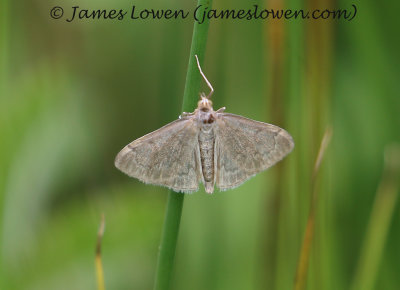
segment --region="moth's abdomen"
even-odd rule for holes
[[[215,139],[213,130],[207,131],[209,132],[200,131],[199,138],[198,136],[199,142],[200,154],[202,170],[203,175],[205,183],[205,188],[207,193],[213,193],[214,183],[214,147]]]

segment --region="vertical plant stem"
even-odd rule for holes
[[[324,136],[322,140],[314,167],[312,179],[311,183],[312,185],[312,194],[310,204],[310,209],[303,241],[296,273],[295,281],[294,286],[294,290],[302,290],[306,289],[307,275],[312,242],[314,234],[314,230],[316,210],[318,195],[318,190],[316,182],[317,174],[319,173],[319,169],[327,147],[329,143],[331,138],[332,132],[329,127],[325,132]]]
[[[333,55],[332,46],[334,39],[333,29],[334,21],[326,21],[322,22],[308,21],[305,25],[305,37],[306,42],[305,65],[306,70],[305,81],[304,101],[302,103],[301,111],[304,117],[304,120],[301,132],[302,140],[310,140],[303,143],[300,152],[302,160],[301,165],[307,168],[311,168],[312,157],[317,153],[320,141],[322,137],[324,128],[330,123],[331,87],[332,82],[331,75],[333,64],[332,59]],[[313,194],[322,189],[323,195],[314,202],[319,211],[325,213],[318,218],[318,223],[315,223],[314,213],[310,212],[307,222],[306,235],[310,235],[312,242],[303,241],[302,253],[307,249],[308,245],[312,245],[312,251],[306,255],[307,261],[304,274],[307,274],[308,268],[312,274],[307,282],[309,285],[310,289],[326,289],[332,286],[332,281],[328,283],[328,279],[333,276],[329,273],[328,251],[324,252],[324,247],[329,247],[331,241],[329,240],[326,229],[329,225],[329,212],[325,211],[329,190],[322,181],[315,190],[310,191],[311,199]],[[334,1],[330,0],[306,0],[307,9],[318,9],[322,6],[330,9],[334,7]],[[312,171],[306,169],[304,176],[303,189],[316,187],[313,183]],[[324,180],[327,177],[325,172],[319,172],[320,180]],[[298,278],[303,277],[301,273],[297,272]],[[299,284],[295,285],[300,285],[303,280],[299,280]]]
[[[10,14],[8,1],[3,1],[0,4],[0,99],[5,96],[7,82],[7,78],[8,58],[9,57],[8,52],[8,46],[9,26],[8,28],[9,19],[8,15]]]
[[[170,288],[174,262],[175,253],[184,198],[184,194],[169,191],[167,205],[159,251],[154,290],[165,290]],[[190,54],[183,99],[182,111],[189,112],[193,111],[197,104],[201,77],[196,65],[195,55],[197,55],[201,63],[204,59],[207,38],[208,34],[209,20],[205,19],[204,23],[195,22],[194,27]],[[199,0],[197,7],[202,5],[198,12],[201,13],[206,7],[211,8],[212,0]]]
[[[284,120],[285,120],[284,101],[284,84],[283,80],[284,74],[284,40],[285,34],[283,21],[273,20],[264,23],[266,37],[265,38],[265,45],[267,52],[267,72],[268,82],[266,93],[270,117],[271,122],[280,126],[285,127]],[[274,177],[274,182],[271,189],[271,198],[267,201],[269,206],[274,210],[266,210],[268,225],[267,240],[265,253],[268,257],[268,267],[266,270],[266,280],[272,289],[278,289],[283,286],[279,285],[278,273],[280,268],[279,253],[279,249],[281,219],[279,216],[282,206],[282,197],[284,194],[284,168],[280,162],[275,169],[276,174]],[[283,9],[283,0],[274,0],[268,3],[271,9]],[[271,236],[276,238],[271,240]]]
[[[96,253],[95,262],[97,278],[97,282],[98,290],[105,290],[104,275],[101,256],[101,246],[105,228],[105,222],[104,213],[102,213],[101,218],[101,220],[98,232],[97,238]]]
[[[365,239],[362,248],[359,262],[351,289],[356,290],[360,289],[365,290],[369,290],[374,289],[375,280],[379,272],[379,265],[382,257],[385,244],[388,235],[390,224],[392,220],[399,193],[400,179],[400,144],[392,144],[385,149],[384,168],[381,181],[375,198]]]
[[[10,13],[9,8],[9,1],[5,0],[0,2],[0,108],[7,108],[6,103],[6,98],[8,91],[8,62],[9,56],[8,52],[9,29],[8,25],[10,21],[9,17]],[[7,284],[6,280],[7,274],[4,273],[7,268],[3,260],[3,256],[4,255],[0,254],[0,288],[5,289]],[[3,173],[0,176],[0,206],[3,207],[5,193],[3,191],[5,181]],[[3,241],[3,233],[0,233],[0,240]],[[0,122],[3,122],[3,118],[0,117]],[[0,222],[4,223],[1,217]],[[1,113],[4,112],[0,109]],[[0,170],[3,170],[3,166]]]

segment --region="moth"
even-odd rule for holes
[[[292,137],[283,129],[274,125],[252,120],[241,116],[224,112],[226,107],[214,111],[210,98],[214,91],[212,86],[202,71],[197,55],[196,56],[197,65],[201,75],[211,90],[207,97],[202,92],[196,110],[191,113],[184,113],[176,120],[130,143],[119,152],[115,160],[115,166],[124,173],[143,182],[167,187],[177,192],[191,193],[198,190],[200,181],[204,184],[205,190],[209,195],[213,193],[215,184],[220,190],[227,190],[237,187],[256,174],[274,165],[292,151],[294,144]]]

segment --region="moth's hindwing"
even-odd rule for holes
[[[221,113],[216,121],[216,150],[217,158],[216,170],[217,168],[216,184],[221,190],[225,190],[236,187],[254,175],[270,167],[285,157],[293,149],[294,145],[293,139],[285,130],[273,125],[248,119],[237,115],[225,113]]]
[[[179,192],[193,192],[198,190],[198,184],[201,179],[200,159],[198,149],[198,128],[196,122],[190,118],[183,118],[175,121],[130,143],[120,151],[115,160],[115,166],[123,172],[144,182],[157,185],[165,186]]]

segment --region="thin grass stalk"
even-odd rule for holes
[[[303,151],[308,146],[303,146],[303,138],[300,138],[300,127],[303,122],[304,116],[299,109],[304,98],[303,96],[304,66],[304,23],[297,21],[278,21],[274,25],[277,32],[281,34],[279,40],[279,47],[276,48],[275,58],[280,57],[279,63],[281,76],[280,77],[279,83],[271,79],[273,83],[280,86],[280,94],[275,93],[270,96],[271,99],[280,98],[274,103],[281,102],[280,106],[279,119],[274,120],[278,126],[280,125],[291,133],[295,141],[295,152],[290,158],[280,165],[279,171],[276,171],[278,176],[276,182],[280,192],[275,192],[280,200],[278,212],[279,216],[276,224],[277,232],[276,247],[272,250],[277,252],[276,260],[274,265],[275,273],[274,277],[275,281],[274,289],[287,289],[293,286],[292,278],[293,274],[287,269],[294,269],[296,264],[296,260],[292,258],[296,254],[298,250],[295,246],[300,240],[299,224],[302,205],[300,197],[305,196],[304,191],[303,175],[308,174],[303,170],[304,166],[299,165],[303,154],[299,153],[299,149]],[[302,0],[275,1],[274,2],[275,7],[270,7],[277,9],[303,9],[304,5]],[[277,112],[275,106],[271,106],[271,110]],[[276,216],[271,218],[276,221]],[[301,167],[300,170],[296,166]]]
[[[5,0],[0,3],[0,100],[5,97],[5,95],[7,84],[7,79],[8,73],[7,75],[8,61],[8,45],[9,27],[8,25],[9,21],[9,17],[8,17],[10,13],[9,8],[9,4],[7,0]]]
[[[284,28],[284,22],[279,20],[272,20],[264,23],[266,57],[267,75],[267,84],[266,97],[268,100],[268,111],[271,122],[285,128],[284,91],[284,37],[285,33]],[[282,221],[280,214],[282,207],[282,201],[284,193],[284,164],[280,163],[275,166],[274,182],[271,191],[271,196],[268,201],[268,205],[272,210],[266,210],[268,224],[267,239],[265,252],[268,257],[266,267],[265,283],[272,289],[279,289],[279,269],[284,268],[279,259],[279,246]],[[278,10],[283,9],[283,0],[274,0],[265,4],[272,9]],[[269,237],[276,237],[274,240]]]
[[[97,236],[96,252],[95,261],[96,272],[97,280],[97,284],[98,290],[105,290],[104,275],[101,256],[101,246],[105,228],[105,221],[104,214],[101,215],[101,220]]]
[[[388,233],[389,228],[394,212],[399,193],[400,179],[400,145],[396,144],[385,148],[384,168],[381,181],[377,191],[366,235],[365,241],[362,248],[360,258],[352,286],[351,290],[369,290],[374,289],[375,280],[379,270],[379,266]]]
[[[303,146],[304,152],[301,152],[303,159],[302,166],[308,163],[307,168],[311,168],[312,158],[318,151],[320,141],[326,127],[330,123],[331,101],[331,73],[333,65],[332,58],[332,45],[334,40],[333,29],[334,21],[307,21],[306,28],[306,62],[305,97],[306,101],[301,109],[308,121],[304,123],[302,135],[303,140],[308,140]],[[327,237],[329,232],[325,231],[328,225],[329,217],[329,211],[325,211],[327,206],[326,199],[329,193],[329,189],[321,182],[321,186],[325,192],[324,198],[320,198],[318,206],[323,214],[322,217],[315,226],[316,231],[313,234],[313,253],[310,260],[310,272],[312,273],[309,283],[310,289],[328,289],[332,284],[327,279],[332,276],[329,272],[330,264],[327,262],[329,258],[329,251],[323,251],[328,248],[330,241]],[[319,9],[322,7],[329,9],[334,9],[334,1],[330,0],[306,0],[307,9]],[[312,180],[312,171],[306,171],[306,175],[305,180]],[[307,184],[303,189],[313,188],[314,184]],[[324,181],[324,175],[319,178]]]
[[[184,194],[174,192],[170,190],[168,195],[168,199],[159,251],[154,288],[156,290],[166,290],[170,288],[175,254],[184,199]],[[202,24],[195,22],[193,32],[192,41],[189,60],[183,99],[182,111],[187,112],[193,111],[196,106],[200,85],[201,77],[196,65],[195,55],[197,55],[201,63],[204,61],[205,52],[208,33],[209,21],[207,18]],[[197,5],[202,5],[203,10],[205,7],[211,8],[212,4],[212,0],[199,0]]]
[[[326,150],[331,138],[332,131],[329,127],[325,132],[319,150],[316,161],[314,167],[311,184],[312,184],[312,194],[310,204],[310,209],[305,232],[299,260],[297,268],[294,286],[294,290],[302,290],[306,289],[306,285],[307,279],[308,269],[310,254],[314,232],[316,208],[318,201],[318,197],[317,176],[319,172],[320,166]]]
[[[8,92],[8,82],[9,78],[7,73],[8,69],[9,49],[8,51],[9,35],[9,30],[10,16],[9,1],[5,0],[0,2],[0,112],[4,109],[6,101],[6,97]],[[6,280],[6,276],[5,272],[7,267],[4,262],[2,253],[0,253],[0,288],[5,290]],[[5,194],[3,191],[5,181],[3,176],[0,176],[0,195],[3,199]],[[3,233],[0,233],[0,241],[3,241]],[[0,205],[3,206],[3,200],[1,200]],[[0,116],[0,122],[4,121]],[[0,167],[1,171],[5,167]]]
[[[286,214],[288,218],[290,236],[286,239],[290,239],[291,251],[282,250],[284,256],[280,257],[290,261],[290,268],[295,267],[297,261],[291,258],[293,254],[298,252],[297,245],[301,242],[302,234],[301,230],[302,220],[304,220],[304,204],[303,197],[307,195],[306,191],[306,177],[308,173],[305,172],[302,161],[305,146],[301,131],[303,122],[305,122],[304,114],[301,108],[304,101],[305,60],[304,56],[305,50],[305,35],[304,33],[305,23],[297,21],[290,21],[285,22],[286,38],[286,77],[285,81],[286,87],[287,100],[285,105],[287,108],[287,129],[292,135],[295,141],[295,151],[288,166],[287,189],[288,198]],[[304,0],[287,0],[285,8],[296,9],[300,9],[304,8]],[[291,287],[293,282],[286,275],[283,279],[291,281],[285,284],[286,288]],[[282,271],[287,272],[288,267]]]

